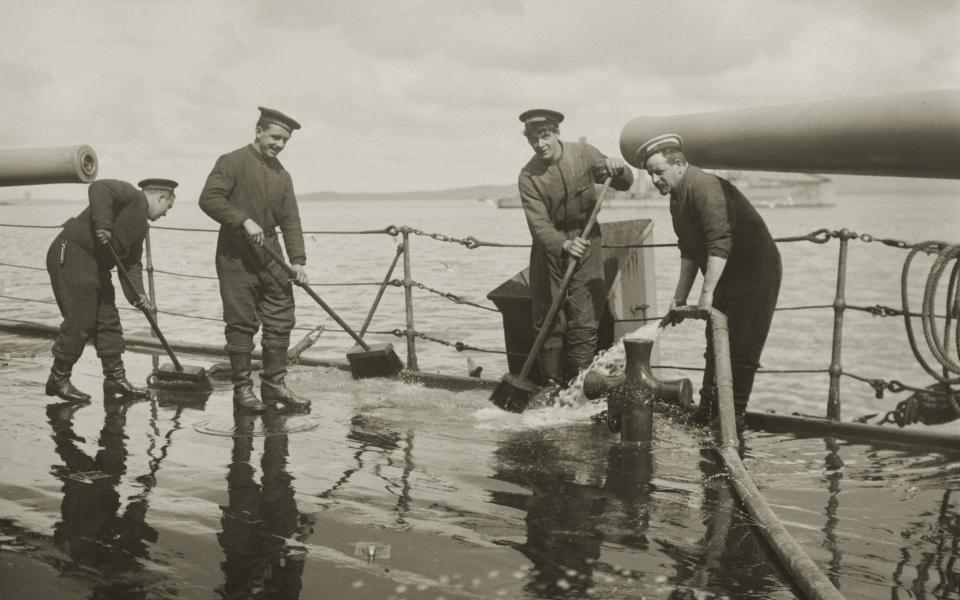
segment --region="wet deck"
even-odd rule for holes
[[[621,447],[614,435],[589,420],[593,407],[507,414],[490,407],[485,391],[448,392],[395,381],[353,381],[348,373],[332,368],[293,367],[289,383],[314,399],[310,414],[235,417],[226,381],[207,399],[170,394],[130,404],[103,404],[98,361],[90,348],[77,366],[74,383],[94,395],[94,402],[78,409],[51,402],[42,389],[50,361],[48,341],[0,334],[0,386],[4,390],[0,434],[4,457],[0,491],[0,598],[404,598],[793,598],[795,592],[737,504],[708,447],[707,434],[659,417],[651,447]],[[848,599],[892,597],[955,598],[960,592],[960,516],[953,492],[960,482],[955,455],[750,431],[744,461],[786,527]],[[148,355],[127,353],[130,378],[142,382],[152,369]],[[183,356],[184,363],[210,365],[210,357]]]

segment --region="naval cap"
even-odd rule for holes
[[[261,114],[259,119],[260,121],[278,125],[290,132],[301,128],[300,123],[279,111],[260,106],[258,108]]]
[[[647,159],[653,155],[669,148],[678,149],[682,149],[682,138],[677,134],[669,133],[656,136],[643,143],[637,150],[635,155],[637,163],[641,168],[645,165]]]
[[[139,182],[138,186],[143,190],[153,189],[173,192],[178,185],[176,181],[168,179],[158,178],[147,178]]]
[[[557,111],[546,109],[537,108],[525,111],[519,115],[519,120],[528,126],[537,124],[543,122],[550,122],[557,124],[561,123],[564,119],[564,115]]]

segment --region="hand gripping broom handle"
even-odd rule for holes
[[[566,292],[576,268],[579,264],[579,259],[573,259],[568,264],[564,276],[546,315],[536,338],[518,376],[522,379],[526,379],[543,345],[555,318],[560,306],[564,299]],[[579,236],[585,239],[589,237],[613,178],[609,177],[604,182],[603,187],[589,218]]]
[[[163,346],[177,371],[182,371],[183,368],[174,354],[169,344],[160,330],[156,320],[150,310],[144,307],[140,307],[141,311],[147,319],[153,331]],[[136,293],[136,289],[129,274],[121,262],[115,250],[110,242],[104,244],[108,248],[111,255],[117,268],[118,273],[128,287]]]
[[[307,284],[296,282],[297,273],[284,260],[277,252],[264,243],[261,247],[292,279],[294,283],[304,289],[328,314],[332,318],[366,351],[370,350],[370,346],[352,330]]]

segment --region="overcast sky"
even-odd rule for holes
[[[93,146],[100,160],[100,177],[135,181],[151,175],[180,180],[179,200],[194,201],[217,156],[252,141],[258,104],[280,109],[303,123],[280,158],[292,174],[297,191],[400,191],[510,183],[530,154],[516,116],[524,109],[543,105],[566,113],[561,138],[586,137],[607,154],[617,154],[620,130],[634,116],[710,111],[773,104],[960,87],[960,1],[889,0],[803,1],[752,0],[694,1],[477,0],[264,2],[232,0],[198,2],[75,0],[61,2],[5,0],[0,29],[0,107],[4,124],[1,148],[27,148],[85,143]],[[30,188],[35,198],[79,191],[77,185]],[[0,188],[0,197],[22,196],[25,188]]]

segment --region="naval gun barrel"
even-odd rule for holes
[[[72,146],[24,149],[0,149],[0,187],[64,183],[90,183],[97,177],[98,163],[96,154],[92,147],[83,144]]]
[[[678,134],[683,140],[683,151],[690,162],[700,167],[716,169],[895,176],[960,179],[960,88],[894,95],[659,117],[637,117],[628,122],[621,131],[620,148],[623,156],[632,166],[643,169],[635,154],[642,143],[655,136],[669,133]]]

